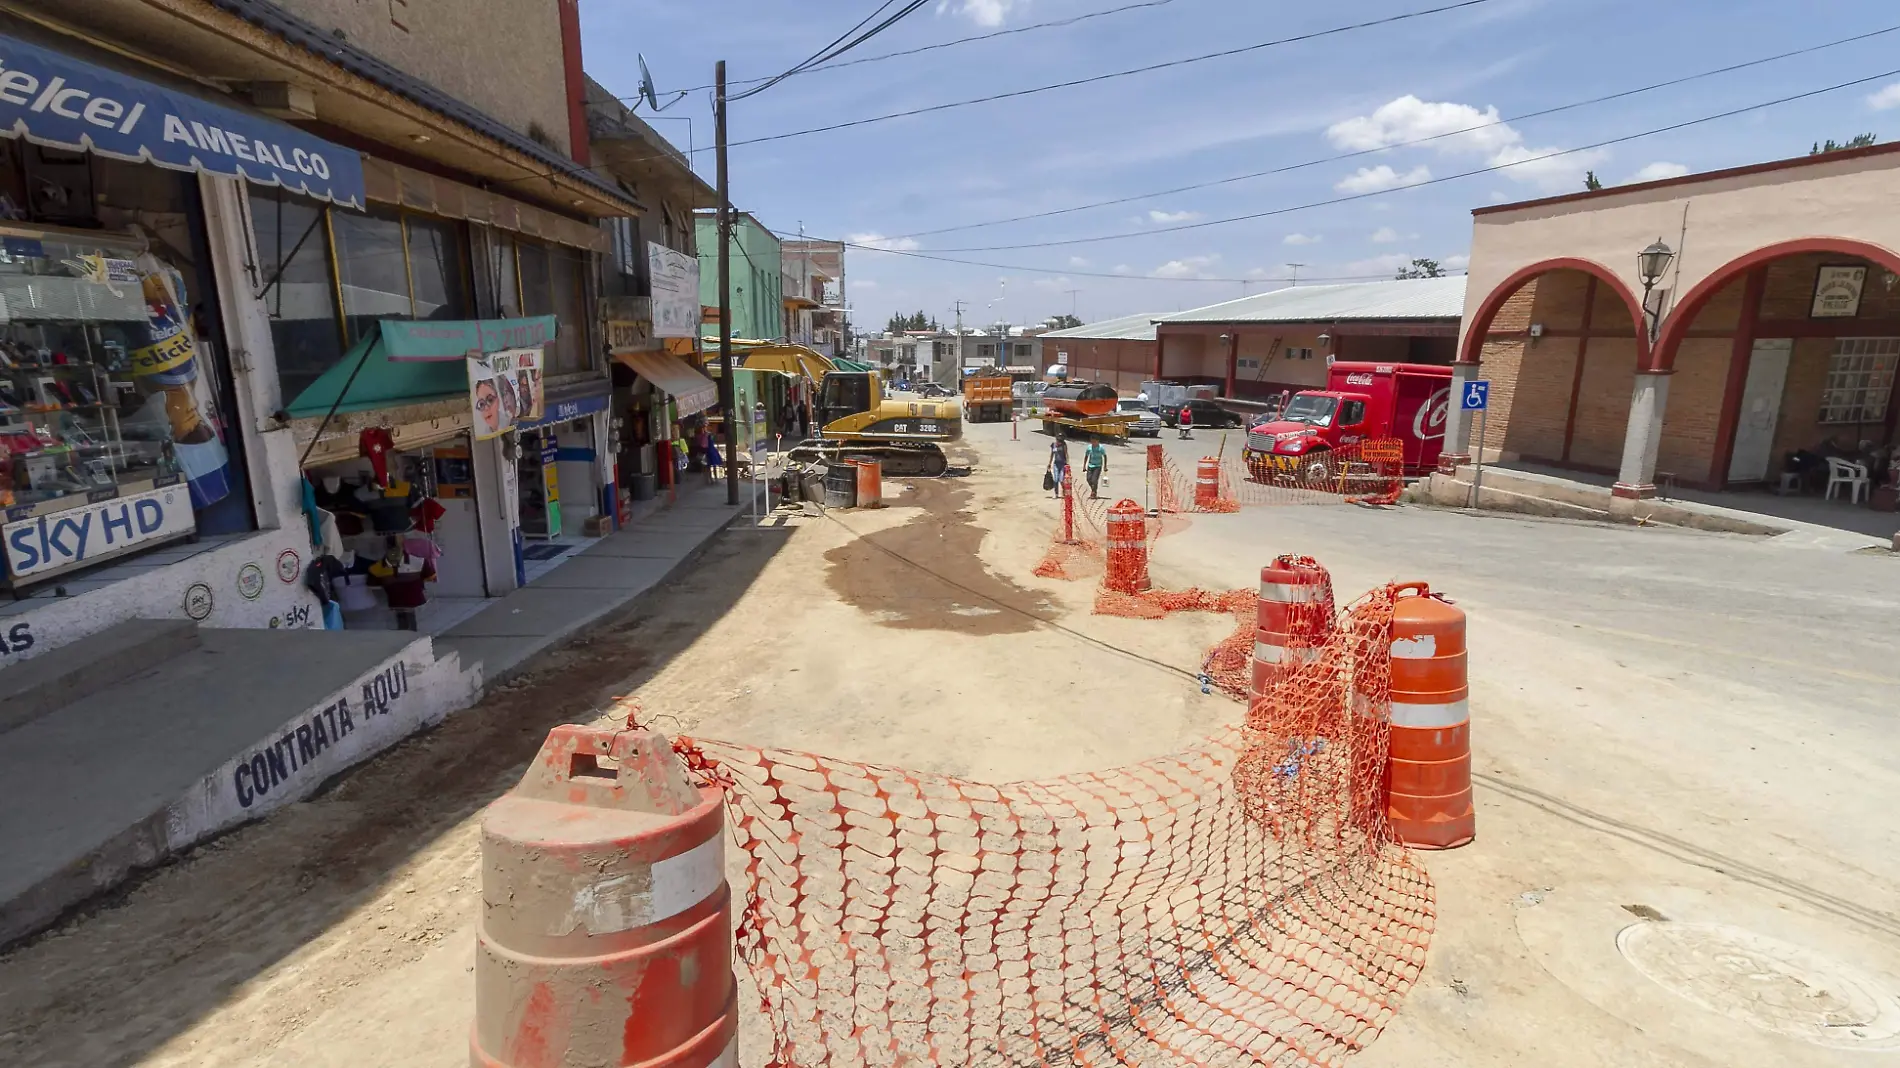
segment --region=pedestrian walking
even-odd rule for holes
[[[1100,499],[1099,484],[1105,473],[1106,453],[1100,441],[1092,441],[1085,453],[1084,463],[1085,469],[1085,476],[1089,486],[1091,499]]]
[[[1069,460],[1066,439],[1058,437],[1051,443],[1049,463],[1045,473],[1045,488],[1051,490],[1056,497],[1061,497],[1064,491],[1064,486]]]
[[[723,468],[724,460],[718,448],[716,439],[707,423],[701,423],[698,442],[710,482],[718,478],[718,469]]]
[[[1179,413],[1178,417],[1179,437],[1183,439],[1192,439],[1193,420],[1192,411],[1190,406],[1184,404]]]

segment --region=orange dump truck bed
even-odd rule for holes
[[[965,416],[967,422],[1001,422],[1010,420],[1013,403],[1013,379],[1007,376],[965,378],[963,383]]]

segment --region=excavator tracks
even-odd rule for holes
[[[824,441],[806,441],[788,451],[787,456],[791,461],[803,463],[832,461],[846,459],[875,459],[880,461],[884,477],[893,478],[916,477],[940,477],[948,471],[947,455],[934,442],[915,445],[881,445]]]

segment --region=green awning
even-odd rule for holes
[[[837,370],[855,372],[871,372],[876,370],[875,366],[871,364],[840,357],[833,357],[832,362]]]
[[[484,352],[543,343],[555,335],[552,315],[514,320],[460,321],[378,321],[379,329],[359,340],[341,359],[303,390],[286,408],[292,417],[324,416],[333,411],[347,413],[465,396],[469,388],[466,352],[478,348]]]

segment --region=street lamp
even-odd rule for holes
[[[1659,309],[1651,308],[1650,295],[1656,285],[1668,268],[1674,256],[1673,250],[1659,238],[1642,251],[1638,258],[1639,277],[1643,286],[1643,309],[1649,320],[1648,327],[1651,343],[1655,341],[1660,318]]]

